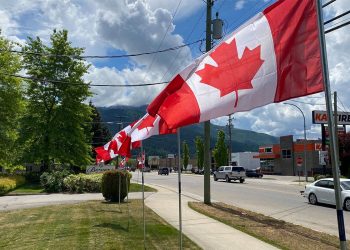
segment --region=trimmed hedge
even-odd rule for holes
[[[25,184],[26,181],[24,176],[10,176],[6,177],[0,177],[0,195],[3,195],[9,192],[17,187],[22,185]]]
[[[103,174],[102,179],[102,193],[105,199],[105,200],[113,202],[122,201],[124,200],[128,193],[130,189],[130,180],[132,176],[130,173],[124,170],[111,170],[113,171],[108,171]],[[120,191],[119,189],[120,186]],[[120,198],[119,196],[120,193]]]
[[[67,191],[74,193],[79,193],[88,192],[92,193],[97,192],[101,192],[101,190],[102,174],[89,174],[89,175],[80,173],[82,174],[74,175],[70,175],[64,178],[63,182],[64,188]]]
[[[51,172],[44,172],[40,177],[40,181],[41,185],[45,190],[47,192],[51,193],[55,193],[64,191],[64,187],[63,182],[64,178],[71,174],[71,172],[67,170],[64,169],[64,170],[55,171]]]

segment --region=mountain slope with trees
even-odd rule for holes
[[[142,117],[146,111],[146,106],[135,107],[125,106],[114,106],[110,107],[97,107],[100,113],[103,121],[109,123],[106,123],[112,135],[118,132],[121,128]],[[258,151],[259,146],[278,143],[278,138],[262,133],[257,133],[252,131],[234,128],[232,131],[232,148],[233,152]],[[144,146],[148,155],[157,155],[164,156],[169,153],[176,154],[177,152],[177,137],[174,133],[173,135],[164,135],[154,136],[144,141]],[[203,124],[195,124],[181,128],[181,141],[185,140],[188,144],[191,157],[196,155],[195,142],[194,143],[196,136],[203,137]],[[227,132],[227,128],[224,126],[220,126],[211,124],[211,148],[214,148],[217,138],[218,129]],[[226,143],[228,143],[228,136],[226,136]]]

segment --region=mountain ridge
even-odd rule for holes
[[[136,107],[124,106],[96,107],[100,113],[102,121],[106,123],[112,135],[114,135],[124,127],[142,117],[146,112],[147,105]],[[257,152],[260,145],[269,145],[278,143],[278,138],[269,135],[248,130],[233,128],[232,131],[232,152],[242,152],[246,151]],[[143,145],[148,155],[154,155],[165,156],[168,154],[177,154],[177,134],[171,134],[169,135],[160,135],[151,137],[145,140]],[[194,139],[198,136],[203,137],[204,131],[203,124],[195,124],[181,128],[180,134],[181,142],[186,141],[189,146],[191,157],[196,154]],[[214,148],[216,142],[217,132],[219,130],[223,130],[227,134],[227,127],[211,124],[211,148]],[[228,143],[228,135],[226,135],[226,142]]]

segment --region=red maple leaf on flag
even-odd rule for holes
[[[144,128],[148,129],[147,130],[147,132],[149,127],[154,127],[154,124],[153,126],[155,119],[155,117],[148,115],[146,117],[140,124],[137,128],[138,130],[142,130]]]
[[[118,134],[117,139],[120,144],[118,146],[118,151],[119,149],[124,142],[128,137],[128,136],[124,130],[120,131]]]
[[[225,42],[214,50],[210,55],[217,64],[217,67],[207,64],[206,63],[204,68],[196,72],[201,78],[201,82],[216,88],[220,90],[220,96],[222,97],[235,91],[236,98],[234,107],[236,107],[238,103],[238,91],[244,89],[253,89],[251,82],[264,61],[260,57],[261,49],[260,45],[252,50],[245,48],[241,58],[238,57],[237,44],[234,38],[230,44]]]

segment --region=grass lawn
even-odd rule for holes
[[[27,183],[10,192],[9,195],[34,195],[36,194],[45,193],[44,189],[41,187],[40,183]],[[142,184],[132,183],[130,185],[130,191],[128,192],[141,192],[142,190]],[[144,191],[147,192],[156,192],[157,190],[148,186],[145,185],[144,187]]]
[[[142,192],[142,185],[137,183],[130,183],[130,192]],[[144,185],[144,191],[147,192],[156,192],[157,190],[153,188],[146,185]]]
[[[44,189],[41,187],[40,183],[25,183],[25,184],[17,188],[9,193],[10,194],[35,194],[44,193]]]
[[[222,203],[214,203],[211,205],[205,205],[204,203],[194,202],[190,202],[189,206],[193,209],[208,216],[264,241],[279,248],[284,249],[298,250],[317,249],[331,250],[332,249],[339,249],[339,239],[335,236],[330,235],[312,230],[307,228],[256,213]],[[348,249],[350,249],[350,243],[348,240]]]
[[[120,207],[118,203],[110,203],[98,201],[93,201],[70,205],[61,205],[4,212],[0,212],[0,249],[144,249],[143,234],[142,209],[142,200],[132,200],[128,203],[122,203]],[[178,231],[167,223],[150,209],[145,206],[146,230],[146,249],[178,249]],[[185,249],[200,249],[197,245],[184,236],[183,239],[183,245]]]

